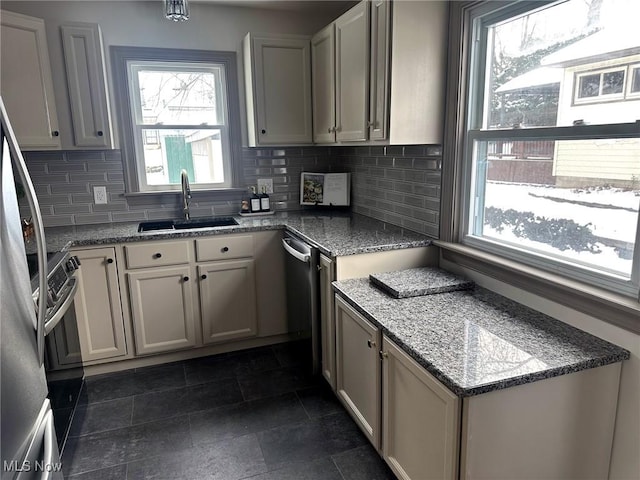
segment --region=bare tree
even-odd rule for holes
[[[588,7],[587,22],[587,29],[590,30],[598,29],[600,26],[600,16],[603,0],[583,0]]]

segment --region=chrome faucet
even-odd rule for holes
[[[187,170],[183,169],[182,168],[181,175],[182,202],[182,209],[185,220],[190,220],[189,204],[189,200],[191,199],[191,194]]]

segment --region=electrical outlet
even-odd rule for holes
[[[94,186],[93,188],[94,200],[95,204],[107,204],[107,197],[106,186]]]
[[[266,193],[271,194],[273,193],[273,181],[272,177],[267,179],[257,179],[257,187],[258,193],[262,193],[262,187],[265,186],[266,188]]]

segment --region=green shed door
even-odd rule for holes
[[[174,184],[179,184],[181,180],[181,170],[185,169],[191,182],[195,181],[191,144],[185,141],[185,137],[180,135],[168,136],[164,137],[169,177],[169,183]]]

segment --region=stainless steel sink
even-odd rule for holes
[[[141,222],[138,227],[138,232],[143,232],[165,230],[180,230],[191,229],[210,228],[239,225],[233,217],[212,217],[210,218],[197,218],[186,220],[181,219],[177,220],[158,220]]]

